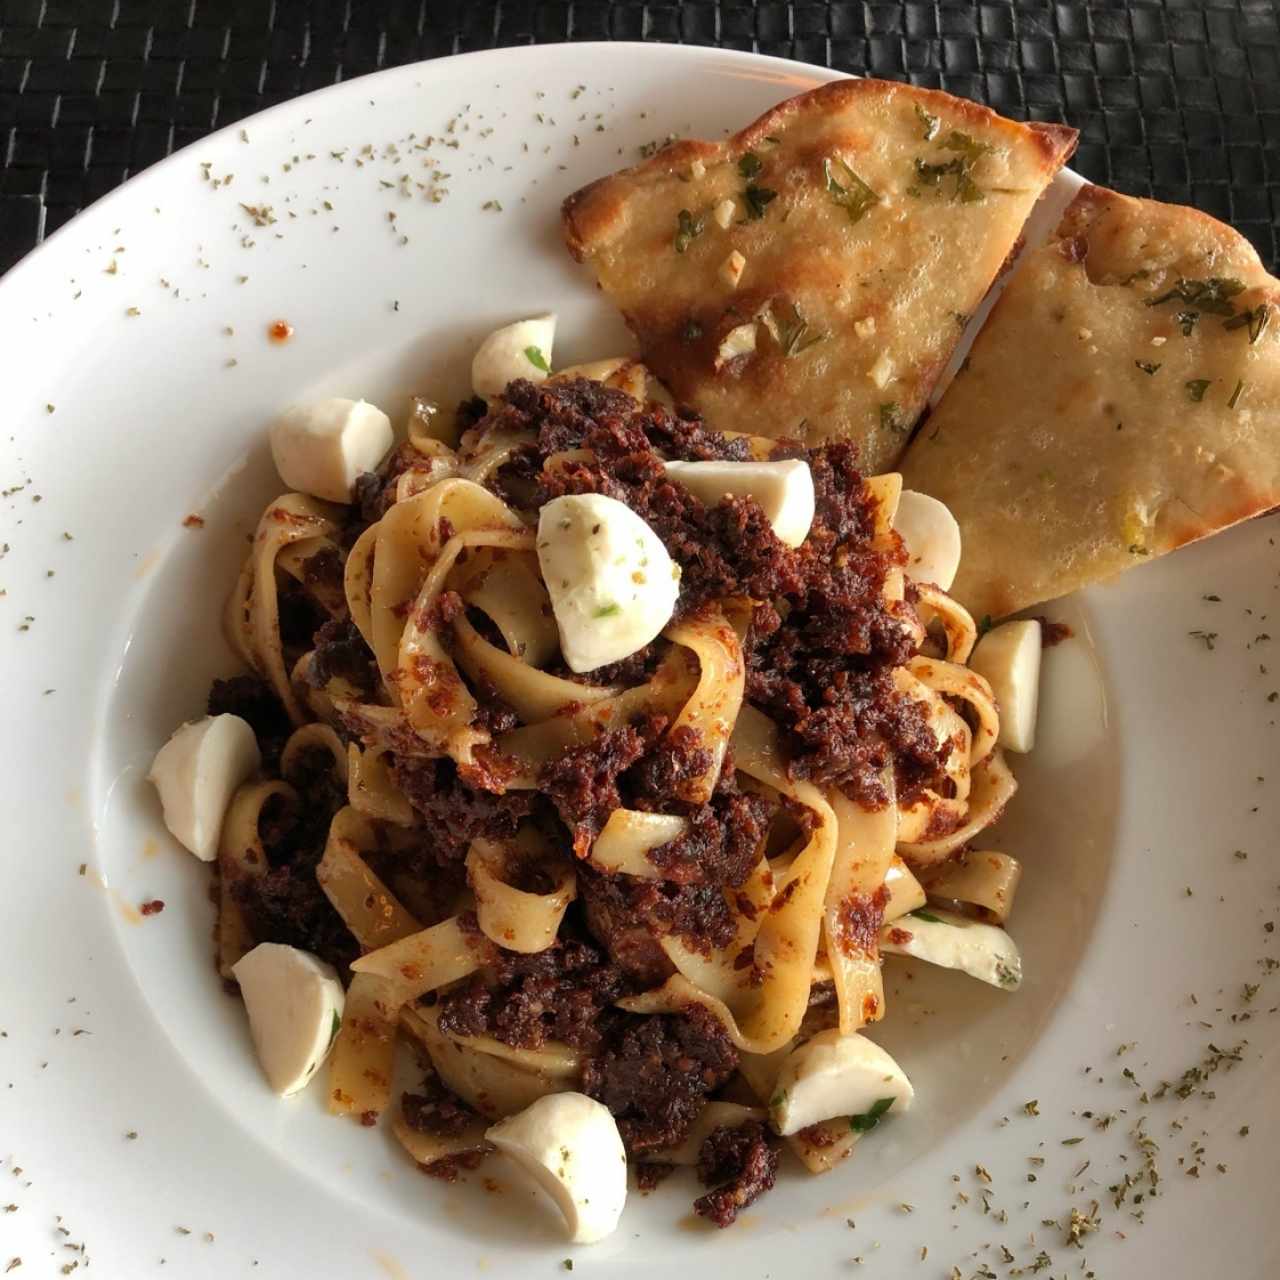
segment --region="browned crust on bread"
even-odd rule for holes
[[[626,187],[651,176],[668,176],[685,170],[695,160],[711,161],[746,153],[799,114],[813,110],[836,113],[867,95],[909,96],[927,111],[931,103],[962,116],[974,125],[1010,133],[1031,134],[1046,170],[1057,170],[1075,150],[1079,132],[1069,126],[1036,122],[1021,124],[1007,119],[986,106],[936,90],[876,79],[838,80],[784,100],[720,144],[690,138],[673,142],[639,164],[594,181],[568,196],[562,204],[562,224],[567,247],[577,261],[587,258],[620,209]]]

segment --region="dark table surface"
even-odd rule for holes
[[[384,67],[499,45],[602,39],[694,43],[749,50],[942,88],[989,104],[1013,117],[1066,121],[1082,131],[1075,167],[1086,177],[1130,193],[1192,204],[1238,226],[1275,271],[1280,252],[1280,0],[1136,0],[1132,3],[1050,3],[1045,0],[905,0],[854,4],[844,0],[689,0],[652,3],[618,0],[0,0],[0,271],[73,215],[140,169],[219,127],[298,94]]]

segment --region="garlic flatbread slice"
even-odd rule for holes
[[[959,373],[902,460],[903,483],[946,502],[961,526],[963,556],[951,593],[977,616],[999,617],[1105,578],[1280,504],[1280,282],[1267,274],[1250,244],[1234,230],[1191,208],[1128,197],[1090,186],[1077,195],[1050,243],[1024,256]]]
[[[563,208],[564,233],[573,256],[588,262],[637,335],[644,360],[681,402],[693,405],[716,427],[772,437],[795,436],[810,444],[846,439],[859,444],[864,472],[884,471],[895,461],[967,321],[1012,251],[1034,203],[1074,147],[1076,132],[1064,126],[1016,123],[976,104],[936,91],[874,80],[847,80],[787,100],[725,142],[676,141],[639,165],[600,180],[570,196]]]

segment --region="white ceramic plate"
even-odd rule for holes
[[[688,1217],[693,1187],[677,1181],[632,1204],[616,1237],[594,1248],[567,1248],[546,1208],[495,1163],[495,1189],[424,1180],[385,1136],[324,1115],[318,1089],[284,1104],[265,1090],[237,1002],[222,995],[211,965],[206,875],[166,836],[144,772],[155,749],[181,719],[199,712],[210,675],[233,670],[217,621],[248,531],[274,488],[263,427],[284,402],[310,395],[366,396],[399,415],[412,391],[457,399],[476,340],[495,323],[552,306],[562,313],[559,364],[626,349],[625,329],[558,245],[559,199],[669,132],[717,135],[830,73],[766,58],[686,48],[600,44],[501,51],[385,72],[278,107],[165,161],[97,204],[6,277],[0,290],[5,427],[0,577],[0,669],[4,675],[0,1095],[0,1273],[13,1257],[40,1276],[79,1260],[101,1277],[326,1277],[551,1274],[567,1259],[605,1276],[695,1265],[709,1277],[850,1273],[896,1276],[1009,1275],[1044,1251],[1041,1274],[1144,1277],[1263,1276],[1280,1266],[1275,1190],[1280,1144],[1280,984],[1260,963],[1280,957],[1276,845],[1280,644],[1275,520],[1260,520],[1054,608],[1077,635],[1049,653],[1041,751],[1017,763],[1023,785],[1001,838],[1027,865],[1014,927],[1030,976],[1016,997],[893,959],[883,1037],[918,1085],[917,1109],[880,1127],[841,1171],[815,1181],[795,1171],[732,1231],[716,1234]],[[1109,1188],[1144,1165],[1128,1133],[1140,1116],[1159,1149],[1160,1195],[1117,1211]],[[1210,1042],[1241,1057],[1186,1098],[1139,1099],[1203,1060]],[[1097,1200],[1100,1228],[1070,1248],[1068,1218]],[[286,345],[266,339],[277,318],[297,329]],[[142,921],[135,907],[158,896],[166,910]]]

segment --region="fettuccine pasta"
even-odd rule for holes
[[[966,666],[979,638],[973,619],[935,583],[914,583],[894,518],[903,490],[897,474],[862,479],[844,445],[812,451],[708,429],[645,399],[646,371],[618,360],[536,386],[516,381],[453,434],[434,406],[415,401],[407,440],[358,483],[349,507],[287,493],[267,508],[227,607],[228,635],[252,674],[215,685],[210,710],[243,718],[255,731],[263,766],[235,792],[219,841],[219,969],[225,975],[258,944],[299,948],[330,967],[346,991],[324,1068],[329,1110],[371,1123],[390,1111],[393,1134],[415,1162],[449,1177],[485,1158],[487,1125],[549,1097],[583,1091],[606,1105],[631,1159],[702,1167],[726,1143],[756,1169],[776,1166],[779,1134],[813,1173],[843,1160],[889,1105],[911,1100],[905,1074],[864,1123],[853,1066],[840,1103],[806,1101],[800,1061],[828,1038],[855,1064],[867,1029],[892,1013],[880,948],[920,956],[919,919],[1006,922],[1022,868],[1016,858],[971,848],[1014,794],[993,686]],[[797,459],[813,495],[807,535],[780,540],[768,504],[775,476],[795,485]],[[421,1092],[393,1099],[397,1044],[408,1045],[425,1076]],[[666,469],[671,460],[721,468],[726,497]],[[764,1189],[742,1183],[735,1206]]]

